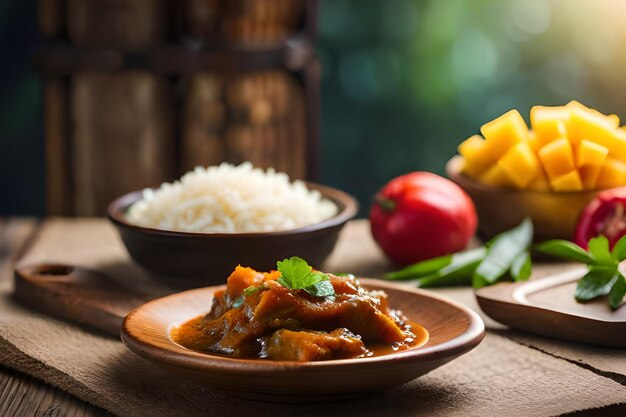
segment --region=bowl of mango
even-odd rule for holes
[[[531,217],[535,225],[535,239],[539,241],[556,238],[571,239],[581,210],[595,197],[597,191],[626,185],[626,126],[621,126],[617,115],[606,115],[573,101],[563,106],[533,106],[530,112],[530,129],[518,110],[512,110],[482,126],[479,135],[475,135],[462,142],[458,148],[459,154],[449,161],[446,168],[448,176],[465,190],[474,201],[479,218],[479,233],[487,238],[517,225],[526,217]]]

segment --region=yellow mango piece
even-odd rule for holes
[[[554,140],[561,138],[566,137],[566,123],[569,118],[570,110],[563,106],[547,107],[549,106],[533,106],[530,111],[531,128],[536,135],[539,147],[541,147]]]
[[[609,149],[609,154],[621,160],[622,161],[626,162],[626,129],[623,128],[614,130],[614,138]]]
[[[590,165],[601,166],[604,162],[609,152],[607,148],[596,143],[583,139],[578,147],[576,151],[576,165],[579,167]]]
[[[603,115],[598,115],[584,110],[574,106],[570,111],[570,118],[567,125],[568,138],[575,147],[584,139],[591,141],[605,147],[609,150],[610,155],[622,160],[626,160],[626,137]]]
[[[478,178],[483,183],[495,187],[512,187],[515,185],[500,165],[496,164],[489,169]]]
[[[517,187],[524,188],[530,184],[534,180],[541,168],[540,164],[535,154],[527,141],[523,141],[510,148],[498,162],[498,164]]]
[[[527,187],[528,190],[542,192],[547,192],[551,191],[550,184],[544,170],[540,167],[537,175],[535,178]]]
[[[526,125],[523,119],[517,110],[512,110],[486,124],[481,127],[481,131],[485,139],[485,144],[477,154],[473,165],[480,171],[485,171],[497,162],[512,146],[521,141],[527,139],[529,133]]]
[[[558,192],[573,191],[579,191],[583,189],[582,182],[580,177],[578,171],[574,170],[566,174],[558,177],[551,180],[550,183],[553,190]]]
[[[617,187],[626,185],[626,163],[609,157],[606,160],[602,168],[596,184],[596,189],[603,189]]]
[[[540,149],[538,153],[539,158],[548,177],[552,180],[571,172],[575,169],[574,157],[571,145],[568,140],[563,138],[549,143]]]
[[[596,189],[596,185],[600,174],[602,170],[602,165],[584,165],[586,166],[579,167],[578,171],[583,185],[583,189],[588,190],[592,190]]]
[[[479,175],[481,170],[475,162],[480,150],[484,146],[485,140],[479,135],[474,135],[461,143],[458,147],[458,151],[464,158],[465,163],[462,172],[470,176],[475,177]]]
[[[535,132],[533,131],[529,131],[529,133],[527,141],[531,148],[535,153],[544,145],[540,143],[540,142]]]
[[[604,119],[610,126],[615,127],[619,127],[620,120],[618,116],[614,114],[606,115],[594,109],[592,109],[575,100],[573,100],[568,103],[564,106],[571,109],[575,108],[583,111],[587,113],[591,116],[596,117],[600,119]]]

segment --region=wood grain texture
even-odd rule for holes
[[[86,72],[78,73],[72,78],[70,94],[73,140],[72,154],[74,191],[73,200],[76,215],[103,215],[108,204],[115,198],[124,193],[152,186],[156,186],[175,177],[176,163],[174,156],[175,147],[174,116],[171,106],[172,100],[169,82],[164,78],[142,71],[128,71],[116,73]]]
[[[61,417],[65,416],[84,417],[107,417],[112,415],[104,410],[90,405],[80,400],[68,393],[41,382],[33,378],[0,366],[0,416],[23,417]]]
[[[125,50],[136,50],[150,47],[165,39],[168,27],[168,19],[167,3],[163,0],[118,0],[114,2],[103,0],[66,0],[68,4],[66,8],[67,18],[67,32],[70,40],[75,46],[90,48],[111,48]]]
[[[513,332],[487,319],[489,331],[485,340],[478,348],[454,362],[400,388],[359,401],[334,403],[332,408],[324,407],[323,412],[329,415],[392,415],[403,416],[432,415],[454,416],[475,415],[555,415],[573,413],[577,416],[592,415],[619,415],[624,412],[625,385],[612,378],[613,374],[623,375],[623,365],[626,361],[623,351],[591,348]],[[15,341],[30,359],[12,355],[14,366],[28,366],[33,373],[83,398],[113,410],[119,415],[260,415],[320,415],[320,407],[308,405],[272,405],[236,400],[181,383],[127,351],[120,343],[37,314],[13,304],[4,296],[0,301],[0,331],[5,335],[10,329],[7,322],[9,311],[28,331]],[[105,271],[115,279],[143,287],[149,274],[130,262],[112,227],[103,220],[87,219],[53,219],[45,223],[36,240],[24,259],[30,262],[68,262]],[[377,275],[391,268],[370,238],[367,222],[358,221],[350,224],[343,232],[336,250],[324,267],[330,271]],[[477,309],[472,293],[463,287],[436,291]],[[571,267],[567,263],[536,267],[536,274]],[[159,382],[165,380],[171,385],[165,397]],[[157,286],[151,290],[157,295],[166,293],[169,289]],[[63,346],[68,351],[51,351],[47,346]],[[179,407],[172,411],[167,402],[176,399]],[[98,349],[81,349],[77,346],[94,346]],[[587,357],[593,365],[587,369]],[[43,359],[45,367],[37,366]]]
[[[43,105],[44,111],[46,142],[46,208],[48,213],[52,215],[73,215],[74,206],[71,198],[73,185],[71,178],[71,171],[69,135],[68,81],[61,77],[50,77],[44,81],[44,101]]]
[[[117,339],[123,318],[133,309],[150,300],[149,296],[112,280],[102,273],[78,267],[56,264],[39,264],[30,266],[16,266],[13,295],[16,300],[32,309],[104,332]]]
[[[29,417],[56,417],[64,416],[89,417],[102,417],[111,415],[103,410],[87,404],[72,395],[33,378],[4,367],[0,367],[0,416]],[[11,286],[10,279],[12,272],[12,259],[18,254],[37,231],[39,221],[29,218],[19,219],[0,219],[0,294],[5,293]],[[0,316],[6,307],[4,303],[0,303]]]
[[[626,348],[626,308],[618,308],[615,312],[611,310],[605,297],[579,304],[573,297],[577,282],[587,271],[582,266],[573,270],[559,273],[541,280],[533,280],[515,283],[506,283],[482,288],[476,292],[477,301],[483,312],[498,321],[511,327],[536,334],[604,347]]]

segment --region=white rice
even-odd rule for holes
[[[226,163],[205,168],[199,167],[187,173],[173,183],[163,183],[158,190],[144,189],[143,199],[132,205],[125,216],[132,223],[146,227],[169,230],[206,233],[266,232],[291,229],[320,222],[337,214],[337,206],[332,202],[323,198],[318,191],[308,189],[302,181],[290,182],[287,174],[274,172],[271,168],[266,171],[253,167],[251,163],[247,162],[237,166]]]

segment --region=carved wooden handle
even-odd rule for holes
[[[150,297],[135,290],[121,284],[101,273],[84,268],[74,266],[58,264],[40,264],[38,265],[18,265],[15,269],[15,284],[14,297],[24,305],[47,314],[78,323],[104,332],[114,337],[118,337],[123,318],[133,309],[149,301]]]

